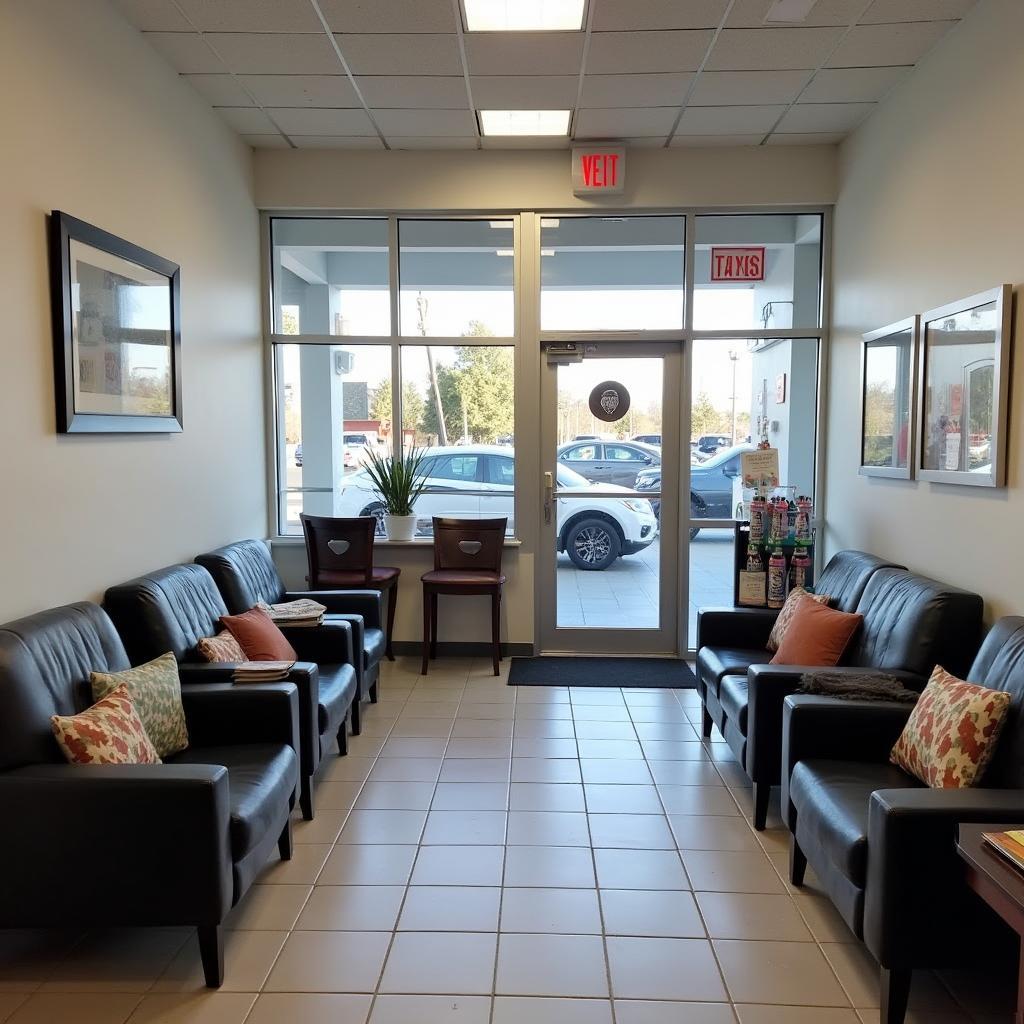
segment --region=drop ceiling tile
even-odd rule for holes
[[[253,102],[234,76],[226,74],[192,75],[182,76],[194,88],[211,104],[215,106],[252,106]]]
[[[289,135],[369,136],[375,134],[371,121],[363,109],[291,108],[268,108],[268,112],[280,128]]]
[[[690,74],[654,74],[594,75],[588,74],[584,78],[581,106],[595,108],[658,106],[678,106],[683,102],[694,76]]]
[[[115,0],[115,5],[129,22],[141,31],[193,31],[192,26],[170,0]]]
[[[786,109],[783,105],[757,106],[686,107],[676,130],[676,135],[751,134],[756,132],[767,133]]]
[[[240,76],[241,81],[261,105],[269,107],[349,107],[362,106],[346,75],[252,75]]]
[[[655,136],[665,137],[671,129],[678,112],[678,107],[659,107],[655,108],[609,109],[591,109],[577,111],[574,132],[575,138],[609,138]]]
[[[228,70],[223,63],[197,33],[158,32],[145,32],[144,37],[180,74],[213,74],[222,73]]]
[[[660,148],[664,147],[667,136],[652,136],[650,137],[634,138],[628,137],[620,140],[626,148],[632,149],[639,148],[647,149]]]
[[[853,22],[864,6],[865,0],[817,0],[803,24],[810,27],[825,26],[847,26]],[[765,17],[775,0],[737,0],[726,25],[730,28],[744,27],[754,28],[763,26]]]
[[[696,106],[728,105],[788,104],[794,101],[811,74],[806,71],[734,71],[730,72],[704,72],[698,78],[689,103]]]
[[[323,28],[308,0],[218,0],[212,3],[207,0],[174,0],[198,31],[257,32],[322,32]]]
[[[373,0],[319,0],[320,7],[332,31],[346,33],[447,33],[456,31],[455,15],[451,0]]]
[[[277,130],[275,126],[263,111],[256,107],[250,106],[248,107],[219,107],[215,109],[220,117],[239,133],[256,134],[269,134]]]
[[[975,5],[978,0],[875,0],[872,5],[860,20],[860,24],[875,23],[887,23],[955,19],[964,17]]]
[[[475,137],[477,133],[475,119],[473,113],[467,109],[453,110],[429,109],[378,109],[373,112],[374,118],[384,136],[457,137]]]
[[[778,126],[778,131],[796,133],[835,132],[844,132],[852,130],[873,111],[875,104],[868,103],[838,104],[798,104],[789,110]]]
[[[767,140],[767,145],[798,145],[802,146],[813,145],[835,145],[844,139],[848,133],[844,132],[822,133],[784,133],[774,132]]]
[[[880,100],[892,87],[910,71],[911,67],[881,67],[867,68],[823,69],[816,74],[800,98],[801,102],[843,103],[848,102],[872,102]]]
[[[474,103],[478,109],[566,109],[576,106],[579,81],[579,75],[545,76],[485,76],[472,77],[471,84]]]
[[[585,70],[590,74],[653,73],[662,72],[675,73],[698,70],[713,36],[713,32],[705,30],[681,30],[677,31],[596,33],[592,37]]]
[[[292,135],[292,140],[299,149],[359,149],[384,150],[383,144],[378,136],[320,136]]]
[[[456,34],[403,33],[399,34],[354,34],[334,35],[354,75],[461,75],[463,71]]]
[[[285,138],[276,132],[274,135],[266,134],[242,134],[241,137],[244,142],[254,148],[262,148],[287,149],[291,148]]]
[[[841,28],[813,27],[790,28],[728,29],[721,33],[706,66],[708,71],[742,70],[790,70],[813,69],[825,60],[844,32]]]
[[[755,134],[717,135],[697,135],[675,136],[670,143],[671,148],[697,148],[755,146],[759,145],[764,136],[764,132]]]
[[[372,108],[456,108],[468,104],[465,80],[460,76],[359,76],[357,83],[367,104]]]
[[[728,6],[728,0],[688,0],[682,3],[677,0],[600,0],[595,9],[593,28],[594,32],[654,29],[684,29],[717,28]]]
[[[494,32],[490,33],[468,33],[465,38],[467,57],[470,73],[477,76],[558,75],[573,75],[579,72],[584,40],[583,33],[551,32]]]
[[[325,34],[270,33],[217,33],[204,36],[220,55],[228,68],[237,74],[335,74],[341,70],[337,57]]]
[[[518,137],[514,136],[496,137],[490,137],[484,136],[481,140],[482,149],[568,149],[571,143],[567,136],[535,137]]]
[[[884,25],[866,25],[854,27],[827,62],[829,68],[905,65],[914,64],[957,22],[951,21],[935,21],[904,24]]]
[[[401,150],[432,150],[477,149],[477,139],[468,137],[450,137],[430,136],[412,137],[388,136],[388,144],[392,149]]]

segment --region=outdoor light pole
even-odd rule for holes
[[[739,355],[735,350],[730,349],[728,354],[732,365],[732,388],[731,403],[732,409],[731,413],[732,431],[731,440],[734,445],[736,442],[736,431],[737,427],[736,410],[736,384],[737,366]]]

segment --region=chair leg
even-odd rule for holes
[[[492,595],[491,600],[492,622],[492,648],[494,676],[500,675],[499,663],[501,657],[500,652],[500,592]]]
[[[423,595],[423,626],[422,655],[421,674],[426,675],[428,671],[428,662],[430,638],[431,626],[430,595],[425,591]]]
[[[221,988],[224,978],[224,954],[222,929],[220,925],[214,926],[198,926],[197,931],[198,941],[206,985],[210,988]]]
[[[765,829],[772,784],[754,781],[753,786],[753,797],[754,807],[752,821],[755,830],[761,831]]]
[[[398,595],[398,586],[397,581],[387,592],[388,607],[387,614],[386,655],[388,659],[393,662],[395,658],[392,648],[395,618]]]
[[[351,728],[353,737],[361,734],[361,711],[359,694],[357,693],[351,706]],[[343,726],[342,732],[345,731]]]
[[[346,756],[348,753],[348,742],[347,733],[348,723],[346,719],[338,730],[337,737],[339,756]]]
[[[292,859],[293,849],[293,843],[291,819],[289,818],[278,840],[278,847],[281,860],[287,861]]]
[[[882,967],[880,971],[881,1005],[880,1024],[903,1024],[905,1018],[911,984],[912,970],[907,968],[891,969]]]
[[[304,820],[313,820],[314,816],[312,789],[312,776],[303,776],[300,785],[300,796],[299,801],[302,814]]]
[[[437,593],[431,593],[430,600],[431,631],[430,644],[430,656],[431,660],[436,660],[437,656],[438,626],[438,597]]]
[[[712,718],[705,705],[702,705],[702,735],[705,739],[711,737],[713,722]]]
[[[790,880],[793,885],[799,887],[804,884],[804,878],[807,865],[807,860],[805,855],[799,846],[794,835],[790,835]]]
[[[369,689],[369,695],[370,703],[374,704],[378,703],[379,697],[379,674]]]

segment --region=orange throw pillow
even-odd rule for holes
[[[968,788],[978,783],[992,757],[1011,702],[1010,694],[964,681],[936,666],[890,755],[890,761],[932,788]]]
[[[249,661],[297,661],[298,655],[282,632],[266,613],[256,606],[247,612],[238,615],[221,617],[220,622],[238,642]]]
[[[813,600],[801,600],[797,605],[778,649],[771,661],[772,664],[817,666],[834,666],[838,664],[852,638],[862,623],[863,616],[831,609]]]
[[[793,616],[799,604],[805,600],[812,600],[829,606],[832,596],[824,594],[814,594],[801,587],[795,587],[788,595],[771,631],[767,644],[768,650],[777,651],[792,621]]]

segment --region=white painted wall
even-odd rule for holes
[[[5,145],[0,174],[0,305],[3,329],[0,351],[0,621],[68,601],[99,596],[106,586],[243,536],[266,534],[262,359],[260,338],[258,221],[252,195],[251,153],[208,107],[104,0],[8,0],[0,6],[0,117]],[[55,431],[52,346],[46,242],[46,214],[56,207],[180,263],[182,284],[184,433],[179,435],[58,436]]]
[[[1007,281],[1019,287],[1024,279],[1024,206],[1020,192],[1024,142],[1020,127],[1024,111],[1024,5],[1018,0],[983,0],[841,149],[839,189],[834,238],[834,300],[827,452],[827,550],[856,546],[905,562],[910,568],[980,592],[987,601],[987,617],[1024,612],[1019,537],[1024,511],[1024,360],[1018,357],[1024,334],[1024,303],[1017,299],[1015,322],[1018,355],[1012,375],[1008,486],[998,491],[858,476],[859,370],[860,334]]]

